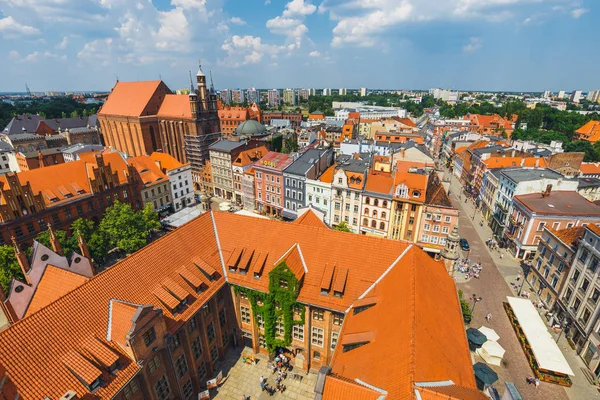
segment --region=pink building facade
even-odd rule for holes
[[[284,187],[283,170],[293,162],[293,158],[289,154],[285,154],[276,152],[270,152],[254,164],[255,187],[256,199],[256,209],[260,212],[269,215],[276,216],[280,216],[284,206]]]

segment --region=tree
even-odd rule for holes
[[[585,154],[584,158],[584,162],[593,162],[599,160],[594,148],[590,142],[586,141],[575,141],[566,144],[565,148],[565,152],[584,152]]]
[[[62,111],[64,112],[61,112],[61,118],[64,118],[62,119],[66,118],[66,114],[67,116],[66,112]]]
[[[351,229],[344,220],[337,225],[332,228],[335,230],[346,232],[351,232]]]
[[[423,96],[421,100],[421,104],[426,108],[431,108],[431,107],[435,106],[435,100],[433,96],[429,95],[425,96]]]
[[[67,232],[60,230],[55,230],[54,233],[58,240],[62,248],[64,256],[70,258],[73,252],[79,252],[77,241],[73,242],[67,236]],[[47,230],[41,232],[35,237],[35,241],[36,241],[45,246],[52,249],[49,232]]]
[[[15,252],[13,247],[8,245],[0,246],[0,284],[5,293],[7,292],[12,278],[23,280],[24,278],[23,273],[20,267],[16,257]]]
[[[139,249],[145,245],[152,231],[159,228],[158,214],[148,204],[145,209],[137,212],[132,209],[130,205],[116,201],[113,205],[107,209],[103,218],[99,226],[100,231],[95,239],[108,239],[109,248],[117,248],[127,253],[131,253]]]
[[[463,291],[459,289],[458,294],[461,306],[461,310],[463,315],[463,319],[466,324],[470,323],[472,319],[472,313],[470,305],[468,301],[464,299],[463,298]]]
[[[70,117],[73,118],[78,118],[79,116],[78,112],[76,111],[78,110],[75,110],[71,112]]]
[[[293,152],[297,152],[299,149],[299,147],[296,134],[292,133],[285,138],[283,143],[282,152],[288,154]]]

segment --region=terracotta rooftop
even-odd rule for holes
[[[581,173],[584,175],[589,175],[600,174],[600,163],[581,163],[580,168]]]
[[[476,393],[475,380],[455,285],[441,263],[435,261],[415,246],[410,246],[395,261],[377,283],[361,294],[362,301],[357,301],[347,312],[332,363],[332,373],[354,381],[358,380],[387,393],[385,399],[414,399],[418,382],[452,381],[457,389],[473,393],[472,399],[483,400],[484,396]],[[437,393],[437,387],[429,389]],[[368,303],[364,299],[374,299]],[[362,333],[354,338],[354,333]],[[387,318],[381,318],[383,312]]]
[[[157,113],[157,116],[167,119],[192,119],[192,115],[191,110],[189,95],[166,94],[163,100]]]
[[[38,285],[34,295],[27,309],[26,316],[32,314],[73,290],[89,280],[87,277],[68,271],[64,269],[49,265],[46,269]]]
[[[575,131],[576,136],[581,140],[585,140],[594,143],[600,140],[600,121],[591,120]]]
[[[337,164],[333,164],[324,171],[319,178],[320,181],[326,183],[332,183],[334,174]]]
[[[289,154],[287,154],[271,151],[264,156],[255,164],[255,168],[277,171],[281,172],[290,165],[294,161],[293,157]]]
[[[542,215],[546,214],[559,215],[576,215],[600,217],[600,206],[592,203],[575,191],[552,191],[549,196],[545,197],[538,193],[514,196],[514,202],[522,205],[531,211]]]
[[[128,159],[129,164],[135,168],[139,174],[143,182],[146,186],[167,181],[168,179],[167,175],[162,171],[150,156],[139,156],[137,157],[133,157]]]
[[[585,226],[575,226],[575,227],[557,230],[547,227],[548,231],[550,232],[565,244],[573,248],[577,241],[582,237],[585,230]],[[589,225],[590,229],[593,227],[598,227],[594,224]]]
[[[492,169],[498,168],[517,167],[538,167],[543,168],[547,167],[547,163],[545,158],[527,157],[491,157],[483,161],[487,168]]]
[[[293,223],[295,224],[299,224],[308,226],[312,226],[322,228],[328,228],[321,218],[316,214],[312,208],[307,208],[309,209],[302,210],[302,212],[299,216]]]
[[[157,109],[151,110],[147,109],[150,101],[155,94],[164,95],[171,93],[167,86],[160,80],[151,81],[117,82],[98,114],[99,116],[110,115],[138,117],[144,115],[156,115]]]
[[[246,166],[255,162],[259,160],[269,152],[267,148],[264,145],[259,147],[246,150],[241,152],[233,163],[233,165],[240,166]]]
[[[169,154],[165,153],[157,152],[153,152],[149,157],[156,163],[158,161],[163,172],[177,169],[185,166],[175,158]],[[184,164],[187,165],[189,164]]]

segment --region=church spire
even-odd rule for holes
[[[210,94],[215,94],[214,84],[213,83],[212,70],[209,71],[210,77]]]
[[[190,94],[194,93],[195,91],[194,87],[193,82],[191,71],[192,70],[189,70],[190,86]]]
[[[25,253],[21,251],[18,245],[14,236],[11,237],[16,257],[23,274],[25,280],[27,284],[32,285],[28,275],[29,267],[29,261]]]

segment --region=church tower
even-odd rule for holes
[[[196,91],[193,84],[191,71],[189,71],[190,79],[190,86],[189,99],[192,117],[195,121],[196,120],[198,116],[197,111],[198,113],[198,100]]]
[[[459,249],[459,245],[460,237],[458,233],[458,223],[456,223],[451,233],[447,237],[444,249],[440,253],[441,258],[442,258],[445,265],[448,273],[452,276],[454,276],[456,265],[456,261],[460,258]]]
[[[196,76],[198,89],[199,111],[201,112],[205,112],[209,110],[208,101],[209,103],[209,95],[206,84],[206,76],[201,68],[201,64],[199,62],[199,68]]]

